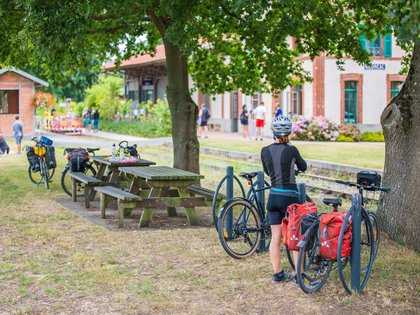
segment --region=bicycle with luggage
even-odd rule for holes
[[[95,156],[96,151],[100,150],[100,148],[65,148],[64,151],[65,158],[67,162],[62,172],[60,181],[64,192],[70,196],[72,195],[72,180],[70,176],[69,177],[69,172],[81,172],[87,175],[92,176],[96,176],[97,172],[97,168],[91,159],[92,156]],[[77,195],[82,197],[84,194],[84,190],[81,184],[78,182]]]
[[[26,147],[26,153],[29,164],[28,170],[28,174],[29,178],[33,183],[37,185],[44,184],[47,189],[48,189],[56,168],[55,149],[53,146],[53,141],[45,136],[38,137],[40,138],[35,137],[31,138],[34,143],[35,141],[35,145]]]
[[[379,228],[374,214],[366,210],[363,196],[365,190],[373,191],[388,192],[387,188],[382,187],[380,175],[374,172],[360,172],[357,176],[357,183],[353,183],[339,180],[335,182],[359,188],[359,193],[353,196],[352,206],[348,212],[339,212],[338,208],[342,201],[338,198],[324,198],[324,203],[333,207],[333,211],[329,213],[318,213],[306,204],[306,211],[302,211],[298,219],[297,228],[294,235],[290,235],[291,230],[286,227],[285,246],[290,250],[298,250],[299,253],[295,270],[297,282],[303,291],[307,293],[313,293],[319,291],[327,281],[334,264],[336,264],[340,280],[348,293],[352,292],[349,285],[351,274],[349,261],[356,246],[360,252],[359,290],[363,290],[367,285],[378,250],[379,240]],[[360,216],[360,235],[359,244],[354,243],[353,224],[356,215]]]

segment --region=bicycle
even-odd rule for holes
[[[296,274],[297,281],[302,290],[307,293],[313,293],[319,291],[326,283],[334,262],[336,262],[340,280],[347,292],[351,293],[345,275],[350,272],[345,270],[348,263],[348,257],[342,257],[343,242],[345,234],[351,226],[351,221],[356,207],[352,206],[344,218],[344,223],[342,224],[338,238],[337,257],[335,261],[323,258],[320,254],[319,224],[322,213],[312,218],[312,222],[309,227],[305,232],[302,239],[299,244],[299,252],[296,270],[299,270]],[[359,187],[359,197],[353,197],[360,200],[361,208],[361,238],[360,242],[361,254],[361,288],[363,289],[366,285],[370,275],[373,263],[377,255],[380,235],[379,230],[375,216],[364,208],[363,193],[365,189],[388,192],[389,190],[383,187],[358,183],[356,184],[339,180],[336,180],[337,183]],[[337,212],[342,200],[338,198],[327,198],[322,201],[328,205],[333,206],[333,212]],[[374,232],[372,225],[373,220],[377,230]]]
[[[265,181],[263,186],[258,189],[257,184],[252,181],[258,175],[258,171],[249,173],[241,173],[240,176],[246,179],[250,187],[246,198],[240,197],[236,197],[229,201],[223,206],[218,219],[218,236],[222,246],[227,253],[232,257],[236,259],[242,259],[250,256],[255,253],[259,248],[262,251],[268,249],[271,238],[271,229],[265,207],[258,195],[272,187]],[[286,248],[286,253],[290,264],[293,264],[291,254]],[[297,196],[304,194],[303,188],[296,193]],[[311,199],[305,194],[307,200]]]
[[[48,148],[43,138],[39,139],[36,136],[31,139],[36,144],[32,147],[27,147],[27,151],[28,159],[30,164],[28,168],[28,175],[30,180],[35,184],[40,185],[42,182],[48,190],[49,188],[49,184],[55,172],[55,167],[49,167],[46,157]],[[48,139],[51,143],[52,145],[52,141]]]
[[[71,166],[70,157],[71,153],[77,150],[86,150],[87,154],[94,156],[96,151],[100,150],[100,148],[89,148],[85,149],[79,148],[64,148],[64,154],[68,162],[65,166],[62,172],[60,181],[62,187],[64,191],[67,195],[72,196],[71,188],[72,186],[72,179],[68,174],[71,170]],[[96,176],[97,170],[94,163],[90,159],[85,162],[83,173],[90,176]],[[84,196],[84,190],[81,183],[78,183],[77,192],[77,197],[81,197]]]

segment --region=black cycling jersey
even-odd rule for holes
[[[274,143],[263,148],[261,152],[261,158],[264,171],[270,178],[272,187],[279,187],[296,189],[295,170],[295,164],[298,170],[303,172],[307,169],[307,165],[305,161],[301,156],[297,148],[289,144]]]

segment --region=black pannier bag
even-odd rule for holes
[[[46,146],[46,154],[45,159],[46,157],[46,162],[48,169],[51,169],[56,168],[57,165],[55,155],[55,148],[52,146]]]
[[[361,171],[357,173],[357,182],[358,184],[364,186],[365,190],[369,190],[369,187],[380,187],[381,185],[381,175],[378,173],[374,171]]]
[[[316,214],[312,213],[304,216],[302,219],[300,227],[301,229],[301,235],[304,235],[307,230],[311,227],[313,223],[319,220],[319,218]]]
[[[127,149],[128,154],[130,157],[134,157],[139,158],[139,155],[137,149],[137,145],[135,144],[132,146],[128,146]]]
[[[39,172],[40,170],[40,165],[38,156],[35,155],[34,148],[29,146],[27,147],[26,148],[26,153],[28,161],[32,171],[35,172]]]
[[[86,168],[86,165],[89,159],[89,155],[88,152],[84,149],[74,149],[76,150],[72,150],[69,154],[70,167],[72,172],[84,172]]]

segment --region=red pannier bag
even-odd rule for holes
[[[317,208],[315,204],[310,202],[306,202],[302,204],[292,204],[288,206],[286,215],[282,222],[282,235],[283,241],[288,250],[295,251],[299,250],[298,244],[302,237],[300,225],[303,217],[309,214],[317,214]]]
[[[326,259],[331,260],[337,260],[338,246],[338,241],[341,227],[342,227],[346,213],[342,212],[332,212],[321,215],[320,220],[319,232],[320,234],[320,256]],[[344,235],[342,249],[342,257],[348,257],[351,255],[351,251],[352,229],[350,225]]]

